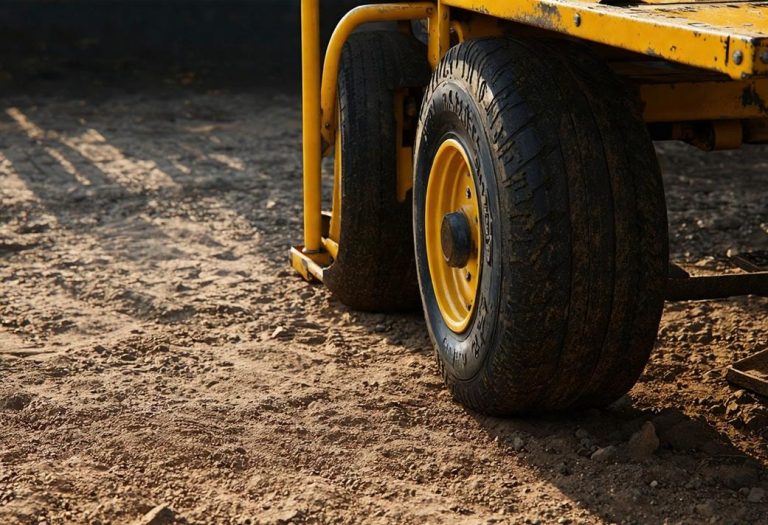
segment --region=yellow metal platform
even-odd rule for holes
[[[768,2],[691,2],[669,3],[665,0],[653,0],[643,3],[615,0],[599,3],[593,0],[442,0],[445,5],[472,11],[575,37],[581,39],[723,73],[734,79],[744,79],[768,74]]]

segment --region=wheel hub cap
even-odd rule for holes
[[[443,217],[441,228],[441,244],[444,258],[448,265],[453,268],[463,268],[467,263],[471,255],[472,241],[470,228],[468,220],[463,212],[452,212]]]
[[[431,282],[439,309],[445,323],[454,332],[461,333],[468,327],[474,310],[480,277],[480,252],[481,248],[480,217],[476,187],[467,154],[463,146],[456,139],[447,139],[440,146],[434,158],[427,185],[425,208],[425,242]]]

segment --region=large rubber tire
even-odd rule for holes
[[[653,347],[663,306],[663,289],[666,281],[668,252],[666,209],[658,163],[635,96],[603,63],[571,43],[486,39],[467,42],[452,48],[440,63],[425,94],[417,132],[414,191],[414,225],[416,260],[425,314],[441,372],[454,397],[468,407],[488,414],[503,415],[608,404],[628,391],[640,376]],[[481,208],[482,258],[478,295],[470,324],[460,335],[448,329],[437,306],[425,250],[424,217],[426,188],[434,155],[445,138],[456,138],[467,150]]]
[[[374,31],[352,34],[343,49],[338,86],[342,161],[340,238],[338,256],[324,274],[324,283],[341,302],[354,309],[370,311],[406,310],[419,307],[419,296],[413,253],[411,198],[397,202],[395,91],[401,88],[423,88],[429,81],[431,73],[424,46],[413,37],[394,31]]]

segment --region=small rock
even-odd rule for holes
[[[686,420],[674,425],[665,432],[661,434],[661,440],[669,445],[676,450],[685,451],[698,449],[717,435],[711,428],[705,426],[705,424],[694,420]]]
[[[136,361],[137,357],[135,353],[130,352],[126,352],[120,356],[120,359],[124,361]]]
[[[276,339],[281,339],[290,338],[291,332],[282,326],[277,326],[271,335],[271,338]]]
[[[677,424],[687,419],[685,415],[679,409],[667,407],[661,410],[652,420],[658,436],[662,434]]]
[[[764,489],[758,487],[754,487],[750,489],[750,490],[747,496],[747,501],[753,503],[757,503],[762,502],[765,496],[765,493]]]
[[[756,431],[760,431],[768,427],[768,413],[761,411],[755,411],[746,415],[744,418],[745,427],[751,430]]]
[[[524,450],[523,449],[525,445],[525,441],[519,436],[515,436],[510,440],[510,444],[513,450],[518,452],[522,450]]]
[[[658,449],[660,441],[656,434],[654,424],[647,420],[643,425],[640,430],[633,434],[629,440],[627,447],[630,456],[637,460],[645,460],[653,456],[654,452]]]
[[[614,461],[618,455],[618,451],[617,447],[613,446],[608,446],[606,447],[600,448],[591,455],[591,459],[597,461],[606,463]]]
[[[657,480],[654,480],[650,482],[649,486],[652,488],[657,488],[659,484]]]
[[[293,509],[289,509],[281,512],[277,517],[276,522],[279,524],[287,524],[298,518],[300,518],[302,514],[301,511]]]
[[[377,324],[376,326],[375,324],[374,330],[375,332],[380,333],[386,332],[388,330],[386,326],[382,324]]]
[[[589,432],[582,428],[578,428],[575,433],[575,437],[576,437],[583,440],[584,439],[589,439],[591,436]]]
[[[6,410],[19,411],[24,409],[32,400],[32,396],[22,392],[14,393],[6,396],[0,397],[0,410]]]
[[[725,410],[726,415],[730,417],[733,417],[740,412],[740,405],[735,401],[731,401],[726,405]]]
[[[135,522],[135,525],[168,525],[175,522],[175,515],[174,511],[164,504],[159,504]]]
[[[717,509],[713,501],[708,501],[703,503],[695,505],[694,509],[696,512],[698,514],[705,517],[711,517],[717,515]]]
[[[742,404],[753,403],[754,399],[749,394],[746,390],[740,389],[733,393],[733,400],[738,404]]]
[[[701,487],[702,483],[700,478],[698,478],[694,477],[687,481],[685,485],[685,488],[690,489],[698,489]]]

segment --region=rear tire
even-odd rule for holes
[[[508,39],[474,40],[451,48],[439,64],[425,95],[417,131],[414,191],[414,228],[416,261],[425,314],[441,372],[455,398],[473,410],[500,415],[608,404],[628,391],[640,376],[654,343],[662,309],[668,259],[666,209],[657,159],[634,95],[603,64],[570,43],[525,42]],[[459,334],[449,328],[438,304],[433,269],[428,262],[425,217],[427,190],[435,154],[448,138],[463,144],[477,190],[481,220],[479,281],[471,321]]]
[[[413,309],[419,305],[418,287],[413,254],[411,199],[397,202],[397,186],[395,100],[396,90],[406,88],[421,88],[427,84],[431,73],[424,46],[412,37],[395,31],[373,31],[352,34],[343,48],[338,87],[338,104],[340,115],[341,152],[335,153],[342,156],[340,237],[338,255],[332,264],[324,273],[324,283],[342,303],[356,310],[385,311]]]

